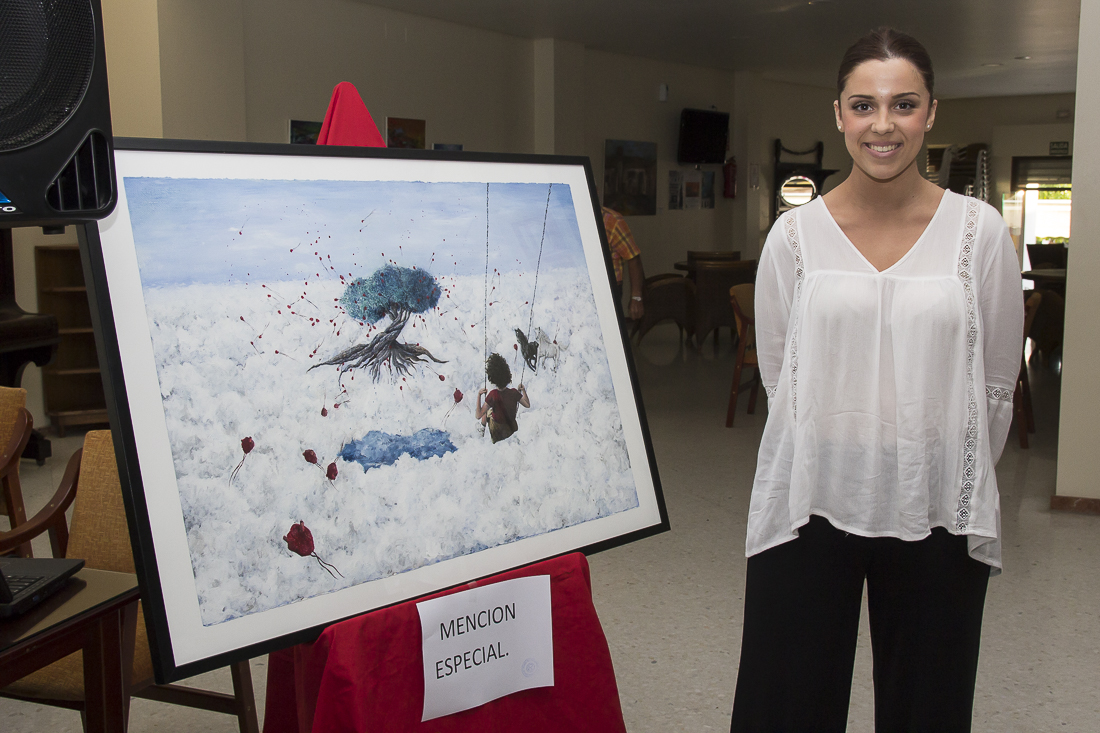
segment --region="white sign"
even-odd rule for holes
[[[540,575],[504,581],[426,601],[417,604],[421,624],[425,687],[422,722],[472,708],[517,691],[554,685],[550,575]]]

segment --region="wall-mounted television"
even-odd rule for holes
[[[729,129],[729,113],[707,110],[684,108],[681,114],[677,160],[680,165],[722,164],[725,160],[728,145]]]

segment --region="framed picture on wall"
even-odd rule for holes
[[[421,119],[386,117],[387,148],[426,149],[426,121]]]
[[[290,120],[289,125],[289,142],[292,144],[316,144],[323,124],[322,122],[316,121]]]
[[[302,641],[334,621],[568,551],[595,551],[667,529],[668,524],[638,388],[612,294],[610,265],[587,158],[237,144],[118,140],[115,144],[120,203],[109,218],[80,230],[125,498],[137,524],[131,530],[159,681],[169,681]]]
[[[657,189],[657,143],[609,139],[605,141],[604,205],[625,216],[656,214]]]

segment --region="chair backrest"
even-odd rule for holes
[[[722,326],[736,327],[732,306],[730,302],[729,290],[734,285],[753,282],[755,278],[756,260],[732,261],[723,263],[709,262],[699,262],[695,270],[696,295],[695,300],[697,337],[703,337],[715,328]]]
[[[1042,294],[1036,291],[1030,291],[1032,295],[1026,296],[1025,301],[1024,336],[1025,343],[1029,335],[1035,319],[1036,314],[1042,301]]]
[[[744,342],[747,349],[755,349],[755,285],[751,283],[736,285],[730,288],[730,296],[734,311],[738,338]]]
[[[754,282],[757,264],[757,260],[744,260],[746,261],[700,262],[695,271],[695,280],[697,287],[717,287],[722,300],[728,299],[728,289],[734,285]]]
[[[108,430],[88,431],[85,438],[79,475],[78,490],[69,529],[69,539],[66,557],[85,559],[88,568],[128,573],[135,572],[128,527],[111,434]]]
[[[1068,249],[1064,244],[1026,244],[1029,261],[1033,270],[1052,268],[1059,269],[1067,269]]]
[[[27,391],[21,388],[0,387],[0,452],[4,449],[12,438],[17,417],[21,409],[25,407]]]

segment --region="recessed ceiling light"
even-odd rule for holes
[[[1015,60],[1030,60],[1032,56],[1026,55],[1015,56]]]

